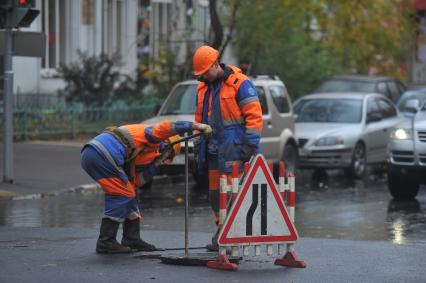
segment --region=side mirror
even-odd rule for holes
[[[369,113],[367,117],[367,123],[376,122],[382,120],[383,117],[382,117],[381,113],[377,112],[371,112],[373,113]]]
[[[407,112],[415,113],[419,110],[420,106],[420,101],[417,99],[408,99],[405,104],[402,108],[402,111]]]

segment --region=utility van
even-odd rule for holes
[[[284,160],[288,170],[294,170],[297,162],[298,152],[297,142],[295,138],[292,102],[284,84],[277,76],[270,76],[262,75],[250,78],[255,85],[262,109],[263,119],[263,129],[260,143],[263,154],[267,160],[278,164],[280,160]],[[196,108],[197,80],[188,80],[179,83],[174,86],[170,93],[161,106],[156,116],[142,122],[146,124],[154,124],[166,119],[175,121],[182,120],[193,121]],[[172,164],[162,165],[160,171],[164,174],[183,174],[185,158],[184,154],[185,150],[182,143],[181,154],[175,157]],[[200,187],[206,187],[206,177],[198,175],[193,168],[195,168],[192,152],[193,144],[189,142],[189,166],[195,180]]]

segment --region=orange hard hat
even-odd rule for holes
[[[213,64],[218,60],[219,54],[218,50],[206,45],[203,45],[197,49],[193,57],[193,61],[194,75],[198,76],[203,74],[208,71]]]

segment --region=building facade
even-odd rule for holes
[[[54,93],[59,89],[64,87],[64,82],[58,74],[58,69],[61,64],[70,64],[78,59],[78,49],[90,55],[98,55],[102,53],[111,54],[117,52],[121,54],[122,61],[121,72],[134,75],[137,65],[137,32],[138,0],[36,0],[36,8],[40,10],[40,14],[32,24],[30,28],[21,29],[27,31],[40,31],[46,34],[46,54],[44,58],[13,57],[14,81],[14,93]]]
[[[117,52],[121,55],[122,64],[119,71],[135,78],[140,61],[151,62],[157,60],[161,57],[161,51],[166,48],[168,52],[172,52],[177,64],[182,64],[186,61],[191,59],[191,55],[197,47],[211,40],[209,4],[208,0],[36,0],[36,8],[40,10],[40,14],[32,24],[30,28],[22,28],[21,31],[34,31],[46,33],[46,54],[44,58],[13,57],[14,85],[14,94],[53,94],[65,86],[63,79],[59,76],[58,69],[61,64],[69,65],[79,59],[78,50],[91,55],[97,55],[104,53],[111,55]],[[230,47],[222,57],[223,61],[233,64],[236,63]],[[224,5],[218,5],[218,13],[223,13]]]

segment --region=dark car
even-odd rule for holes
[[[404,91],[406,91],[406,86],[400,81],[392,77],[378,76],[356,75],[340,75],[330,77],[323,81],[316,89],[313,93],[352,92],[366,92],[370,93],[374,92],[382,94],[387,97],[395,103],[396,103]]]

